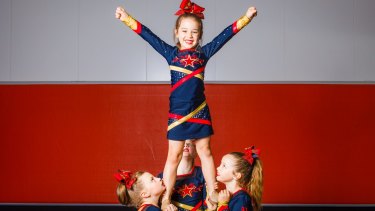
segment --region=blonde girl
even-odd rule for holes
[[[151,173],[139,171],[133,174],[132,172],[123,170],[119,170],[119,172],[114,175],[116,179],[119,183],[117,189],[117,194],[119,202],[123,205],[131,207],[136,207],[140,211],[159,211],[161,210],[158,205],[159,200],[165,189],[163,182],[160,178],[154,177]],[[166,210],[171,211],[178,210],[173,204],[166,206]]]
[[[219,199],[218,211],[240,210],[251,211],[249,210],[259,211],[261,208],[261,204],[263,188],[263,172],[262,163],[259,158],[260,150],[252,146],[252,147],[245,149],[245,153],[237,152],[233,152],[223,156],[220,166],[217,169],[217,180],[220,182],[225,184],[226,189],[219,192],[218,201]]]

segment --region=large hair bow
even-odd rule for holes
[[[244,159],[245,159],[252,165],[253,165],[254,159],[259,158],[260,153],[260,149],[256,149],[255,146],[250,146],[252,147],[245,148],[244,157],[243,155]]]
[[[204,16],[203,11],[206,9],[194,3],[189,0],[183,0],[180,5],[180,10],[175,13],[175,15],[181,15],[185,13],[192,13],[198,16],[199,18],[204,19]]]
[[[114,174],[114,176],[118,182],[119,182],[125,185],[127,189],[131,189],[132,185],[136,182],[136,178],[134,178],[132,177],[133,173],[129,171],[122,170],[118,170],[118,173]]]

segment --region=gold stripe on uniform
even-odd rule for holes
[[[174,201],[172,201],[172,205],[173,203],[174,205],[183,209],[190,210],[192,210],[194,207],[184,204]],[[203,211],[201,209],[197,209],[196,211]]]
[[[182,68],[177,66],[170,65],[170,69],[176,71],[181,72],[186,74],[190,74],[194,71],[191,71],[187,69]],[[196,77],[200,79],[203,80],[203,76],[200,74],[198,74],[193,77]]]
[[[169,125],[167,130],[169,131],[170,130],[179,125],[183,123],[194,116],[196,114],[206,106],[206,102],[204,101],[200,106],[193,111],[187,115],[176,121]]]

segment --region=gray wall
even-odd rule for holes
[[[123,1],[107,0],[0,0],[0,82],[91,82],[95,81],[114,82],[154,82],[169,81],[169,73],[167,63],[150,46],[114,17],[115,8],[119,5],[125,6],[129,13],[152,30],[168,43],[172,44],[172,31],[175,18],[173,14],[177,11],[180,1],[176,0],[157,1],[160,6],[155,6],[155,0],[127,0]],[[234,38],[217,54],[211,59],[206,70],[206,81],[223,81],[246,82],[258,81],[283,82],[299,82],[303,81],[322,82],[375,82],[375,0],[255,0],[251,1],[237,0],[195,0],[206,8],[205,19],[204,43],[208,42],[223,29],[245,13],[249,5],[255,5],[259,12],[258,17]]]

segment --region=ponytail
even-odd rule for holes
[[[117,188],[117,190],[116,190],[119,202],[123,205],[124,205],[128,206],[127,205],[131,204],[131,202],[126,186],[124,184],[120,183]]]
[[[263,189],[263,170],[262,163],[259,159],[255,159],[253,166],[251,177],[251,179],[247,186],[248,191],[249,191],[253,201],[252,202],[253,210],[255,211],[259,211],[261,210],[261,206]]]

